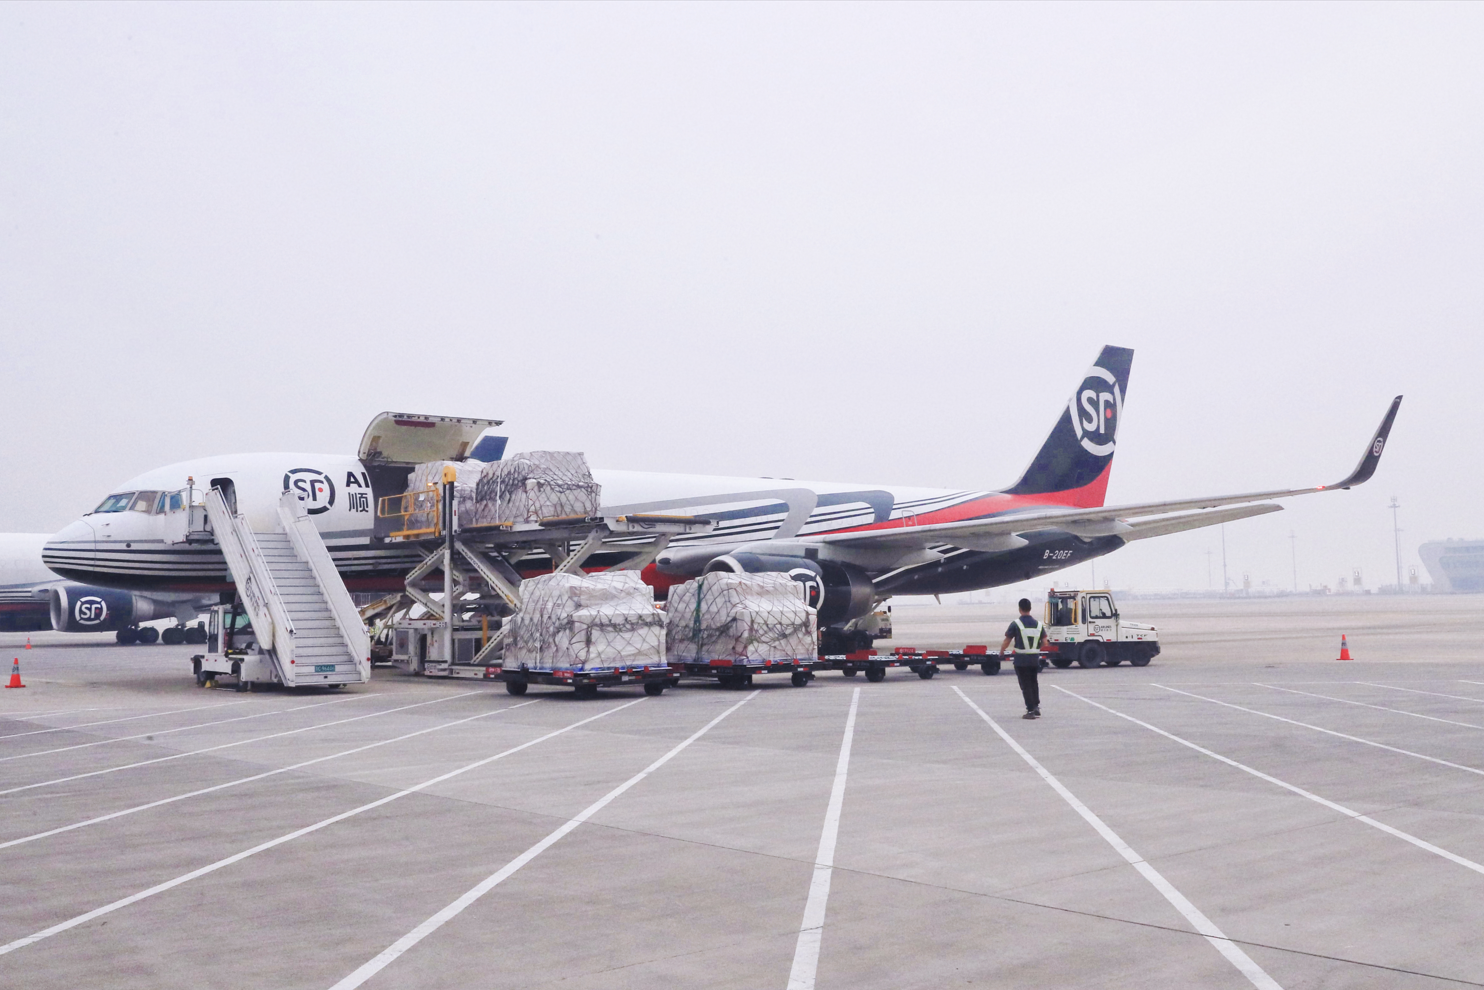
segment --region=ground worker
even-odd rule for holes
[[[1029,599],[1021,598],[1018,603],[1020,614],[1008,627],[1000,650],[1001,656],[1014,645],[1013,664],[1026,706],[1025,720],[1040,718],[1039,701],[1038,674],[1041,662],[1039,647],[1046,628],[1030,614],[1032,606]]]

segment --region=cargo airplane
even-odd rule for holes
[[[827,648],[861,646],[860,621],[892,595],[963,592],[1030,580],[1099,557],[1135,541],[1279,511],[1275,499],[1358,486],[1374,474],[1402,397],[1395,398],[1353,472],[1333,485],[1108,506],[1105,499],[1132,363],[1133,350],[1107,345],[1084,376],[1020,480],[1002,491],[924,488],[599,470],[604,515],[663,513],[699,516],[716,522],[711,532],[677,538],[642,573],[661,595],[673,583],[710,571],[782,571],[802,581],[817,608]],[[63,529],[44,548],[46,566],[71,580],[128,590],[200,593],[229,591],[232,579],[216,545],[190,536],[194,485],[215,487],[258,529],[276,529],[274,510],[283,491],[297,491],[351,591],[400,591],[404,575],[423,559],[417,546],[388,539],[394,524],[376,515],[379,497],[405,492],[410,472],[421,461],[500,458],[505,438],[483,435],[500,421],[385,413],[369,425],[356,455],[248,454],[204,458],[149,471],[115,488],[92,512]],[[588,559],[588,570],[606,567],[633,553],[619,548]],[[516,565],[524,577],[550,569],[550,558],[526,557]]]

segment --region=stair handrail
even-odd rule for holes
[[[355,661],[363,683],[370,678],[370,640],[368,631],[320,535],[295,491],[285,491],[279,499],[278,514],[296,554],[310,569],[351,656]]]
[[[246,519],[230,510],[220,490],[214,487],[206,493],[205,502],[216,540],[226,559],[240,598],[250,619],[258,645],[274,659],[282,684],[294,686],[294,627],[270,573],[267,563]]]

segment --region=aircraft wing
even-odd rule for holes
[[[1269,500],[1336,489],[1347,489],[1365,482],[1374,474],[1402,399],[1396,396],[1353,472],[1334,485],[1082,509],[1045,507],[1009,512],[983,519],[918,526],[905,525],[899,527],[815,536],[810,540],[836,545],[869,548],[923,548],[946,545],[982,550],[1008,550],[1025,544],[1016,534],[1044,530],[1061,530],[1082,538],[1116,535],[1130,541],[1198,528],[1281,510]]]

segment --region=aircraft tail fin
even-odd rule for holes
[[[1089,369],[1056,422],[1049,436],[1019,481],[1007,490],[1006,494],[1054,496],[1045,501],[1090,508],[1103,506],[1133,357],[1132,349],[1105,345],[1093,366]]]

